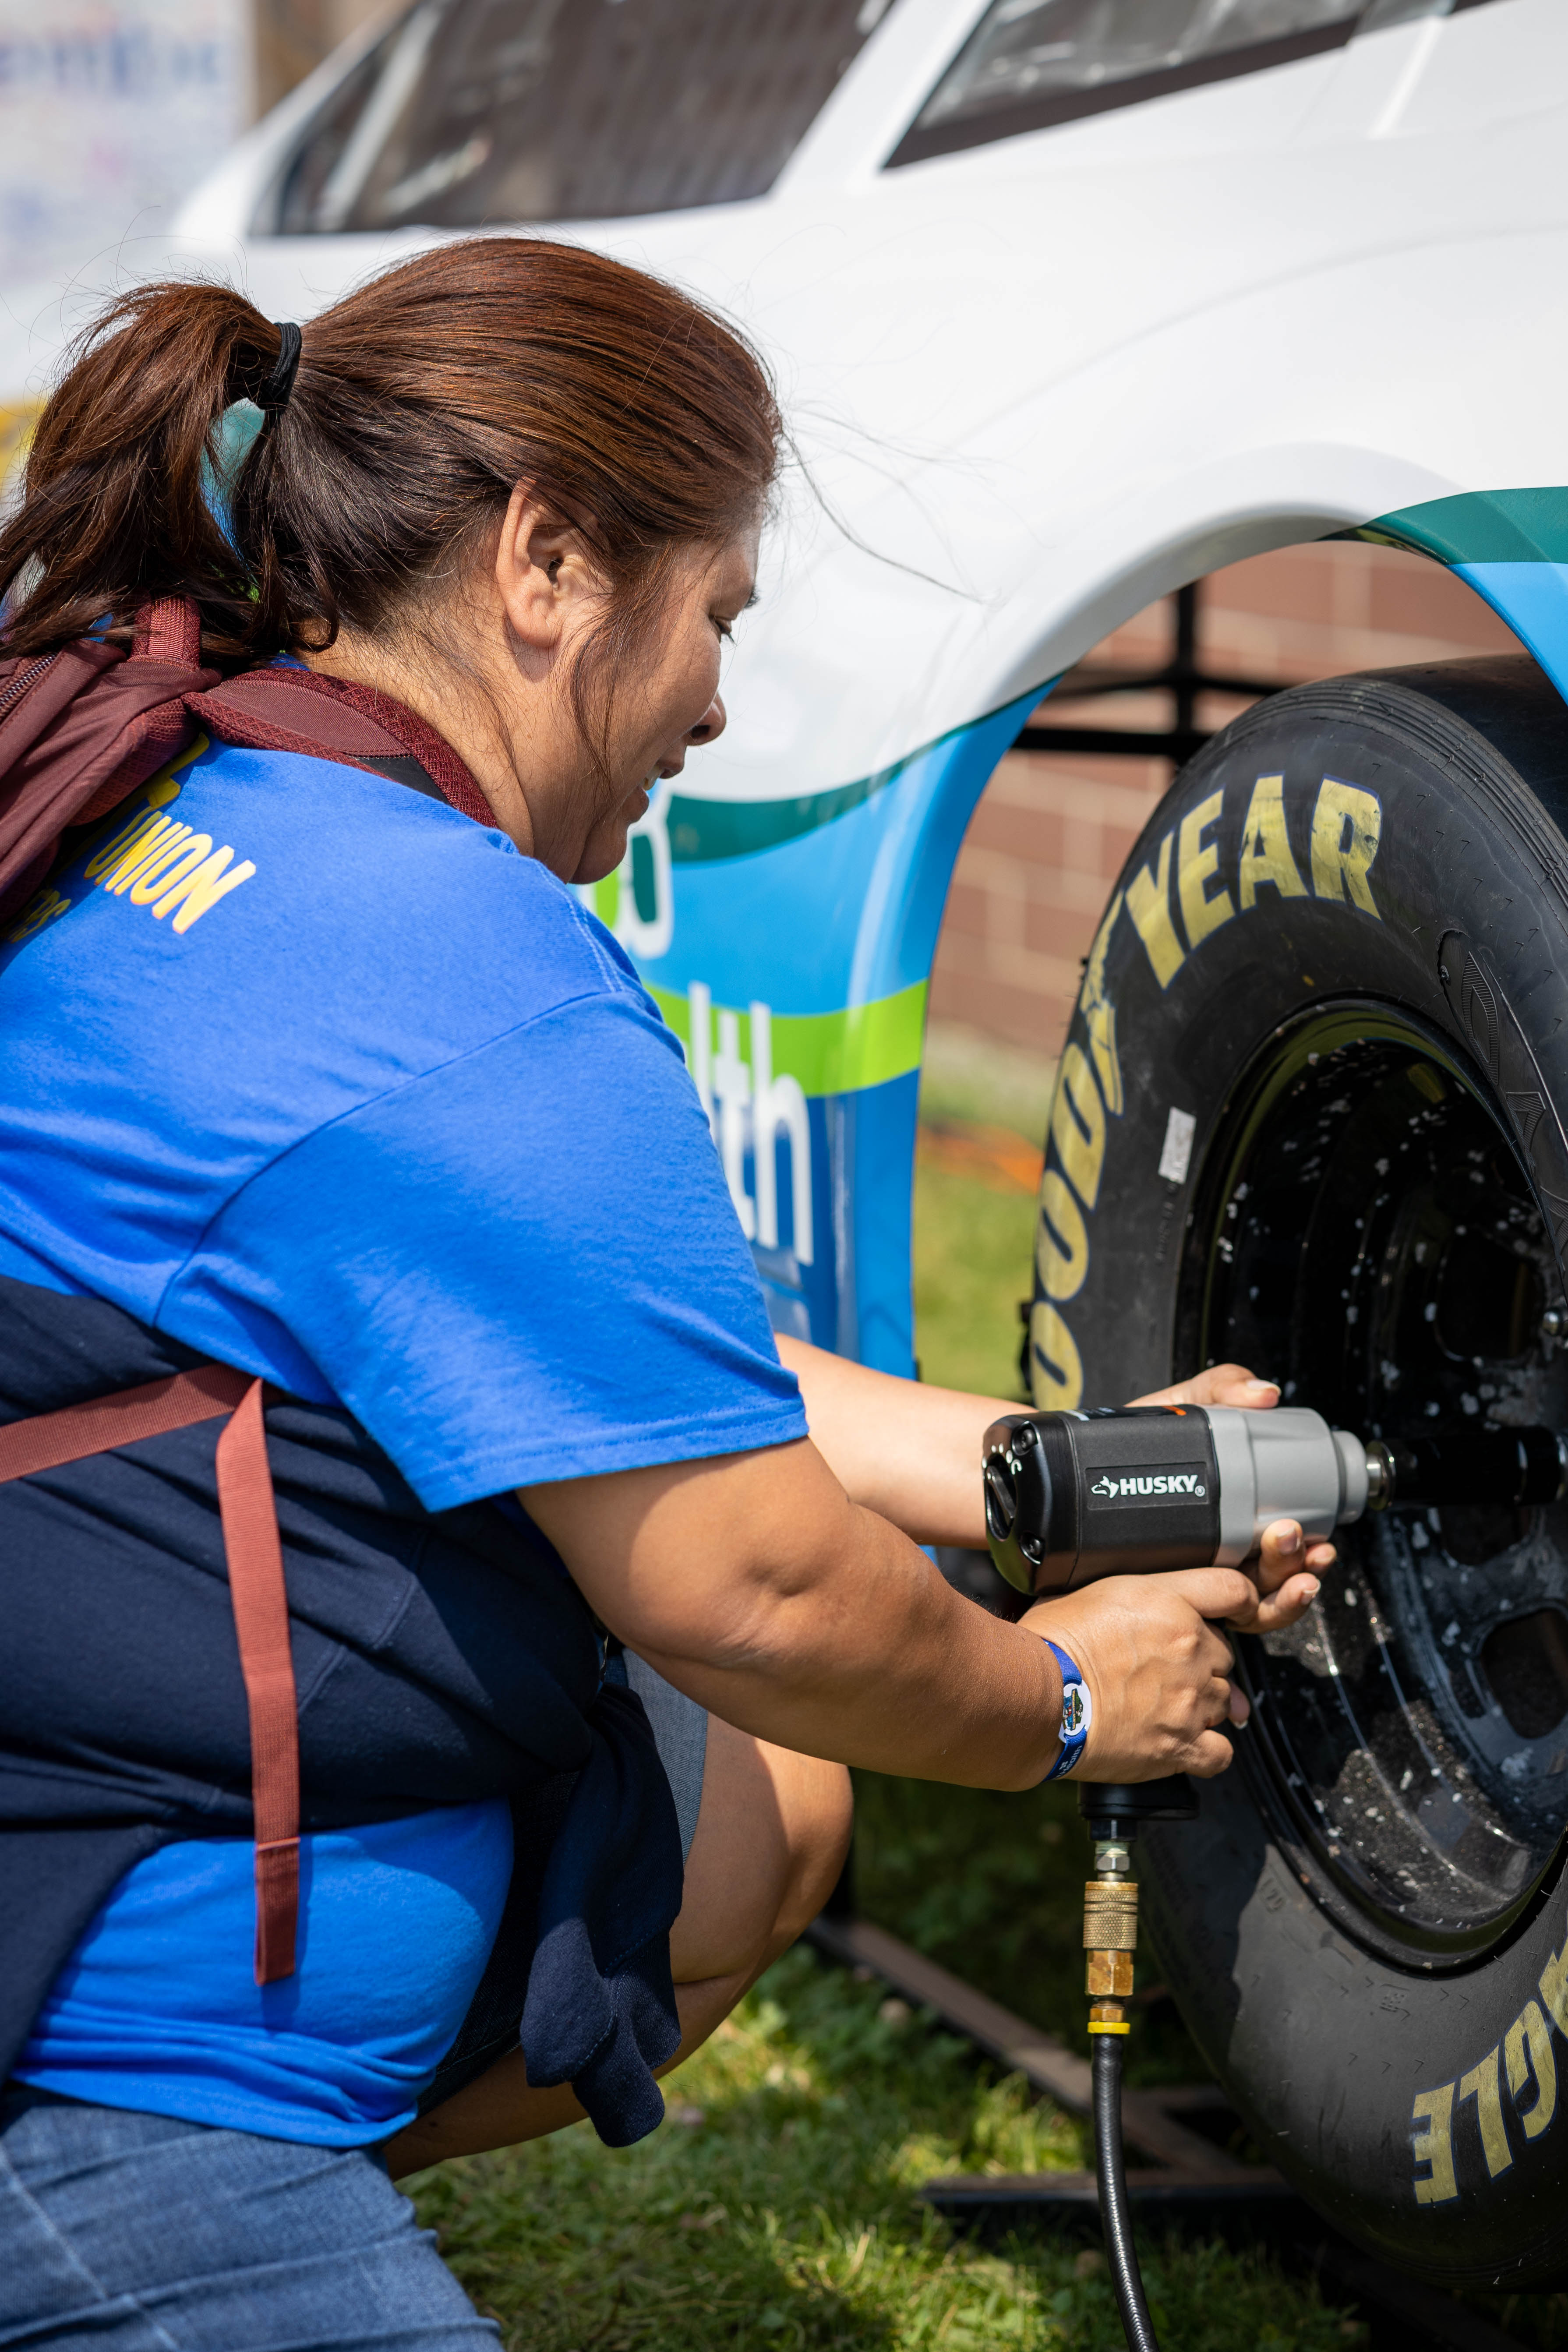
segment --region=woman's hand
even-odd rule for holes
[[[1104,1578],[1075,1592],[1038,1603],[1019,1621],[1022,1627],[1056,1641],[1078,1663],[1092,1698],[1090,1730],[1075,1778],[1132,1782],[1181,1771],[1211,1778],[1229,1767],[1233,1750],[1222,1727],[1245,1725],[1250,1704],[1230,1680],[1233,1653],[1213,1620],[1258,1635],[1294,1624],[1320,1589],[1310,1566],[1330,1564],[1334,1555],[1327,1544],[1305,1549],[1299,1525],[1279,1520],[1263,1537],[1257,1584],[1239,1569],[1207,1568],[1161,1575]]]
[[[1260,1378],[1238,1364],[1228,1363],[1207,1369],[1190,1379],[1153,1393],[1129,1402],[1136,1405],[1150,1406],[1174,1404],[1218,1405],[1265,1411],[1278,1403],[1280,1392],[1278,1382]]]
[[[1269,1410],[1279,1402],[1279,1384],[1259,1378],[1242,1366],[1229,1363],[1210,1368],[1187,1381],[1133,1402],[1142,1405],[1181,1404],[1220,1405],[1253,1410]],[[1264,1595],[1275,1594],[1302,1570],[1321,1575],[1338,1557],[1334,1546],[1325,1540],[1306,1548],[1300,1527],[1283,1518],[1265,1530],[1255,1573],[1258,1585]],[[1258,1624],[1237,1622],[1238,1631],[1268,1632],[1300,1616],[1304,1601],[1287,1617]]]

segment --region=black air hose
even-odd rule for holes
[[[1138,1885],[1131,1875],[1132,1846],[1141,1825],[1192,1820],[1198,1811],[1195,1794],[1184,1775],[1136,1785],[1081,1784],[1078,1798],[1093,1839],[1095,1874],[1084,1887],[1083,1933],[1092,2054],[1092,2091],[1098,2189],[1103,2235],[1129,2352],[1159,2352],[1142,2284],[1130,2217],[1122,2136],[1121,2097],[1124,2042],[1130,2030],[1125,2006],[1133,1994],[1138,1905]]]
[[[1131,2223],[1126,2183],[1121,2120],[1122,2040],[1118,2033],[1102,2032],[1093,2035],[1092,2084],[1097,2177],[1103,2235],[1120,2313],[1130,2352],[1159,2352],[1143,2291]]]

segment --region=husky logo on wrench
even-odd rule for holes
[[[1159,1499],[1206,1499],[1206,1488],[1199,1471],[1186,1472],[1104,1474],[1089,1488],[1089,1493],[1101,1498],[1137,1501]]]

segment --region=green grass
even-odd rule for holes
[[[923,1378],[933,1384],[1005,1397],[1020,1396],[1018,1304],[1032,1289],[1035,1202],[1027,1191],[1003,1189],[940,1165],[922,1154],[917,1164],[914,1192],[914,1293],[917,1351]],[[921,1117],[961,1133],[966,1121],[1012,1129],[1036,1149],[1045,1130],[1053,1072],[1051,1063],[991,1044],[964,1030],[934,1027],[929,1039],[921,1091]]]
[[[1018,1305],[1030,1289],[1035,1213],[1033,1198],[1023,1192],[1004,1192],[922,1160],[915,1179],[916,1253],[914,1284],[918,1353],[922,1379],[936,1385],[1003,1397],[1020,1396]]]
[[[1047,2106],[1031,2105],[1016,2080],[996,2084],[972,2064],[963,2044],[883,1995],[795,1950],[671,2086],[670,2118],[631,2151],[605,2151],[583,2126],[530,2147],[455,2164],[424,2177],[417,2200],[456,2272],[520,2352],[828,2352],[828,2347],[876,2352],[1110,2352],[1122,2343],[1101,2256],[1075,2239],[1011,2239],[991,2248],[956,2235],[913,2198],[919,2182],[939,2172],[1067,2168],[1084,2160],[1078,2126]],[[1360,2334],[1306,2290],[1286,2289],[1267,2260],[1215,2247],[1152,2249],[1145,2275],[1157,2324],[1171,2352],[1338,2352]]]
[[[925,1118],[963,1120],[1008,1128],[1037,1146],[1046,1133],[1057,1065],[1052,1058],[998,1040],[960,1024],[934,1022],[928,1026],[921,1074],[921,1113]]]

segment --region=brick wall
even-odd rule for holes
[[[1052,1056],[1058,1051],[1097,920],[1120,867],[1173,772],[1166,761],[1016,752],[1005,758],[976,810],[958,860],[933,971],[931,1015]],[[1378,666],[1519,648],[1511,635],[1468,588],[1433,562],[1355,543],[1323,542],[1253,558],[1212,575],[1204,586],[1198,652],[1205,670],[1291,684]],[[1167,601],[1142,612],[1093,650],[1090,662],[1157,667],[1169,654],[1173,607]],[[1167,698],[1068,702],[1058,692],[1044,715],[1081,724],[1155,728],[1170,724]],[[1196,712],[1199,726],[1218,726],[1247,706],[1239,700],[1205,697]]]

